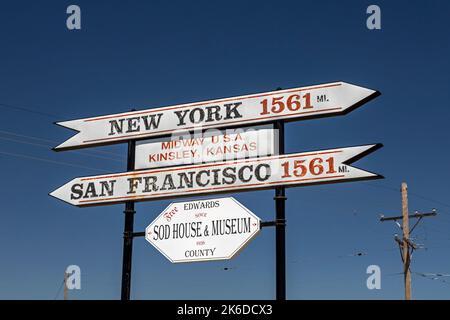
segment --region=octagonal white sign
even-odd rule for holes
[[[146,228],[145,235],[146,239],[168,259],[173,263],[207,261],[231,259],[260,231],[260,219],[232,197],[172,203]]]

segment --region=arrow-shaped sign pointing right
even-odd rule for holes
[[[58,125],[77,131],[76,135],[54,148],[57,151],[116,143],[128,140],[167,135],[202,129],[248,125],[278,120],[291,121],[312,118],[345,114],[381,94],[377,91],[342,82],[324,84],[262,93],[165,107],[69,121],[57,122]]]

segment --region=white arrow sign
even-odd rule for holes
[[[168,259],[173,263],[205,261],[231,259],[242,250],[245,245],[258,234],[260,227],[260,219],[232,197],[175,203],[171,203],[146,229],[145,234],[146,239]]]
[[[250,159],[195,165],[191,165],[168,168],[137,171],[114,174],[77,178],[54,191],[50,195],[76,206],[84,206],[160,199],[212,193],[246,191],[256,189],[272,188],[278,186],[294,186],[336,182],[352,180],[382,178],[379,175],[350,166],[349,164],[382,146],[381,144],[369,145],[281,155]]]
[[[232,160],[273,155],[278,153],[276,132],[271,125],[262,126],[221,130],[213,129],[193,135],[181,136],[177,140],[170,137],[139,141],[136,144],[135,159],[135,169],[145,169],[197,163],[204,163],[216,161]]]
[[[227,98],[123,113],[69,121],[60,122],[56,124],[79,132],[75,135],[53,149],[57,151],[115,143],[126,140],[160,136],[202,129],[247,125],[280,120],[290,121],[305,118],[319,117],[344,114],[381,94],[377,91],[342,82],[335,82],[326,84]]]

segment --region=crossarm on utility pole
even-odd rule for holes
[[[411,234],[423,218],[437,215],[436,209],[434,209],[430,212],[424,213],[415,212],[414,214],[409,214],[408,208],[407,185],[406,183],[402,183],[401,189],[402,207],[402,216],[397,216],[385,217],[383,214],[380,219],[381,222],[388,221],[394,221],[402,231],[402,238],[399,238],[396,234],[394,239],[398,243],[403,266],[405,290],[405,300],[411,300],[411,276],[410,265],[413,251],[419,248],[414,242],[409,239]],[[410,230],[409,226],[409,219],[418,219]],[[397,221],[401,219],[402,225]]]
[[[432,216],[436,216],[437,214],[437,213],[436,209],[433,209],[432,212],[426,213],[422,213],[416,212],[413,214],[407,216],[410,218],[420,218]],[[387,217],[382,216],[380,219],[381,222],[388,221],[398,220],[402,220],[403,216],[399,216]]]

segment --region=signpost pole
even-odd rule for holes
[[[285,202],[287,199],[285,195],[285,187],[277,187],[275,190],[275,197],[274,197],[276,209],[276,300],[286,300],[286,268],[285,245]],[[275,122],[275,127],[278,131],[278,142],[279,154],[283,155],[285,151],[284,148],[284,122],[282,121]]]
[[[131,284],[132,256],[133,241],[134,221],[135,208],[134,201],[127,201],[125,204],[125,209],[124,213],[125,215],[123,251],[122,281],[121,292],[121,300],[130,300]],[[133,171],[135,166],[135,148],[136,144],[135,141],[128,141],[127,171]]]

